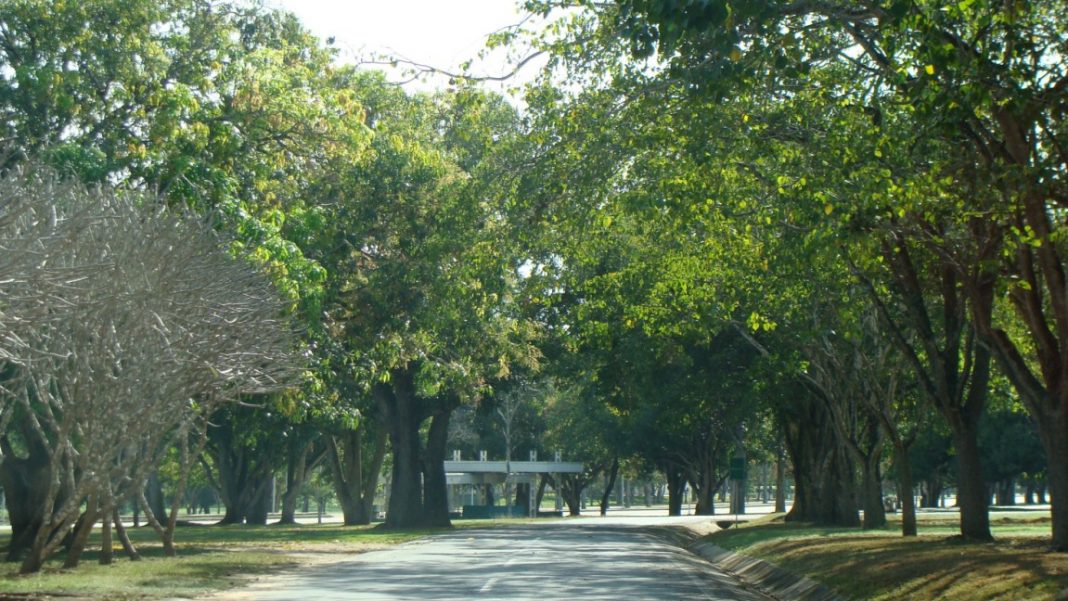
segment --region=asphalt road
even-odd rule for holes
[[[351,600],[446,600],[507,599],[511,601],[573,599],[660,599],[765,601],[769,598],[744,588],[739,582],[684,550],[667,543],[642,528],[613,525],[575,525],[558,523],[455,532],[356,556],[352,560],[307,568],[297,574],[274,577],[239,592],[242,598],[270,601]]]

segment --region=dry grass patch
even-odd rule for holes
[[[165,558],[153,532],[145,528],[131,530],[131,535],[145,559],[131,563],[116,542],[114,564],[106,566],[98,565],[99,533],[94,533],[80,566],[72,570],[61,569],[62,556],[53,557],[40,573],[24,576],[18,575],[19,563],[0,563],[0,601],[11,599],[60,597],[66,599],[131,599],[201,598],[215,591],[246,584],[258,576],[297,568],[307,564],[342,560],[356,554],[416,539],[436,531],[408,532],[386,532],[365,527],[346,527],[338,525],[309,526],[210,526],[181,528],[177,534],[178,558]],[[6,535],[0,535],[0,548],[6,546]]]
[[[1068,555],[1048,552],[1049,523],[1029,520],[1022,522],[1011,521],[995,525],[996,542],[991,544],[970,543],[951,538],[951,526],[934,525],[918,537],[905,539],[893,531],[863,532],[851,529],[816,528],[783,523],[765,523],[714,534],[708,539],[714,544],[769,561],[794,573],[806,575],[838,591],[844,598],[861,600],[936,599],[951,601],[973,601],[995,599],[1031,600],[1068,598]]]

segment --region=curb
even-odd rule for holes
[[[775,599],[795,601],[842,601],[842,598],[823,585],[807,577],[796,575],[768,562],[732,552],[710,543],[697,541],[686,548],[722,570],[735,576],[748,585]]]

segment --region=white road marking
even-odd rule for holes
[[[479,593],[486,593],[490,591],[497,580],[497,577],[492,577],[480,588]]]

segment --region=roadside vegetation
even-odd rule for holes
[[[886,528],[866,531],[785,522],[781,513],[708,535],[704,540],[728,550],[767,561],[795,574],[807,576],[831,589],[847,600],[889,601],[896,599],[934,599],[958,601],[1061,599],[1068,590],[1068,557],[1050,552],[1048,538],[1049,518],[997,516],[990,521],[994,542],[967,541],[958,536],[959,527],[956,519],[939,516],[923,515],[919,522],[919,536],[897,537],[898,518],[891,518]]]
[[[98,599],[155,599],[177,597],[197,598],[213,592],[244,584],[259,576],[313,563],[341,560],[356,554],[418,539],[441,530],[416,530],[401,532],[387,532],[369,527],[349,527],[332,525],[184,527],[179,531],[181,543],[175,558],[167,558],[154,532],[150,528],[129,529],[130,537],[138,546],[142,559],[138,561],[119,560],[109,565],[98,565],[99,552],[93,549],[85,553],[85,565],[76,570],[64,569],[59,558],[48,562],[35,574],[19,575],[16,563],[0,563],[0,595],[74,596]],[[90,548],[98,548],[100,543],[98,531],[89,540]],[[0,536],[0,544],[7,543],[6,536]]]

